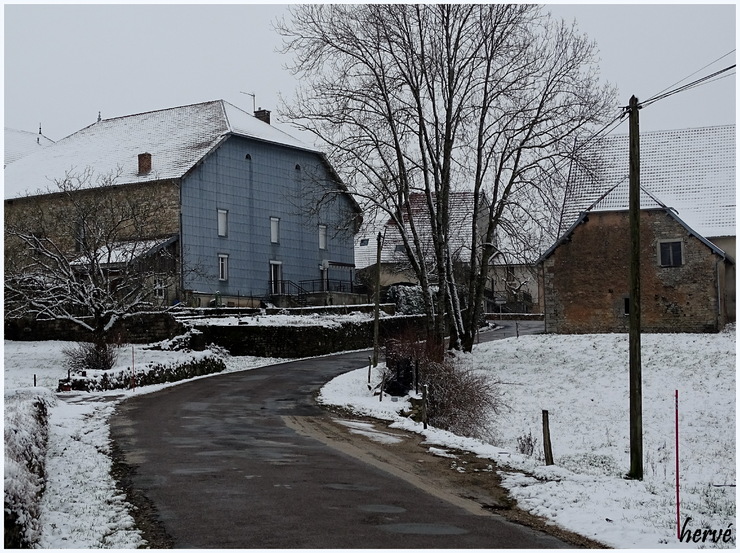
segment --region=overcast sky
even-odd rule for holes
[[[99,111],[104,119],[221,98],[251,112],[254,100],[242,91],[256,94],[256,106],[273,110],[273,118],[279,121],[278,92],[290,99],[296,80],[284,69],[285,57],[276,52],[282,40],[270,27],[275,18],[287,12],[285,6],[277,5],[4,5],[4,126],[36,132],[41,122],[43,134],[56,141],[96,121]],[[580,30],[600,45],[602,78],[618,87],[620,102],[625,106],[633,93],[642,101],[680,81],[681,85],[735,63],[736,5],[547,5],[547,10],[570,21],[575,19]],[[641,110],[640,121],[642,131],[682,128],[735,123],[735,72],[731,76],[663,100]],[[625,125],[616,132],[627,132]]]

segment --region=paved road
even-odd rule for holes
[[[285,424],[283,417],[315,417],[323,415],[312,399],[314,392],[335,375],[366,365],[367,351],[302,361],[194,381],[124,402],[111,421],[111,436],[133,470],[133,486],[152,501],[175,548],[549,548],[569,547],[556,539],[483,512],[476,513],[425,492],[405,480],[293,430]],[[506,336],[504,329],[483,334],[482,341]]]

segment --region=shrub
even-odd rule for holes
[[[62,352],[65,358],[65,366],[74,373],[81,373],[84,371],[103,371],[112,369],[116,362],[118,355],[118,348],[112,344],[102,343],[78,342],[76,346],[65,348]]]
[[[490,434],[488,427],[490,412],[498,414],[503,406],[498,382],[492,380],[485,375],[464,367],[455,357],[450,354],[440,356],[438,352],[427,346],[425,342],[416,341],[407,337],[388,341],[386,348],[386,367],[384,375],[384,391],[392,395],[403,395],[409,392],[413,385],[413,372],[419,367],[419,385],[428,385],[427,408],[428,423],[438,428],[450,431],[459,435],[483,439],[487,439]]]
[[[448,356],[441,362],[429,362],[419,369],[421,382],[428,385],[427,408],[428,423],[434,426],[464,436],[485,439],[489,436],[488,424],[490,412],[498,414],[502,406],[498,382],[491,380],[486,376],[464,367],[453,357]]]
[[[528,456],[533,456],[537,443],[537,439],[533,437],[530,430],[528,434],[517,437],[517,450],[520,454]]]

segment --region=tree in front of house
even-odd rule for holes
[[[94,343],[102,350],[112,338],[111,333],[119,321],[141,311],[162,308],[165,291],[175,285],[176,236],[162,234],[167,226],[160,224],[167,195],[150,195],[145,188],[117,186],[117,174],[95,175],[91,168],[78,173],[70,172],[55,182],[45,194],[5,201],[5,318],[28,317],[69,321],[90,334]]]
[[[288,52],[294,54],[294,72],[301,77],[301,89],[286,114],[296,126],[313,133],[329,147],[329,157],[352,193],[363,202],[368,218],[391,219],[399,230],[410,265],[423,292],[429,344],[441,344],[448,330],[452,347],[470,350],[474,342],[491,259],[497,252],[497,233],[519,236],[517,242],[534,245],[553,232],[565,179],[559,174],[579,152],[573,146],[593,131],[615,104],[612,88],[599,85],[595,45],[563,22],[553,20],[537,6],[513,4],[391,4],[333,5],[307,4],[291,8],[291,22],[277,24]],[[458,281],[452,241],[450,197],[458,190],[473,193],[468,249],[472,255],[463,283]],[[425,222],[416,219],[411,198],[423,197]]]

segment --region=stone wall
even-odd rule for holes
[[[227,349],[232,355],[239,356],[277,357],[282,358],[309,357],[373,347],[373,320],[357,323],[346,323],[335,327],[313,326],[253,326],[249,325],[237,326],[199,325],[193,326],[201,333],[197,336],[198,348],[212,343]],[[425,321],[424,316],[400,316],[380,320],[380,341],[382,346],[388,338],[410,335],[423,336]]]
[[[545,326],[546,332],[568,333],[628,332],[629,318],[625,313],[625,302],[629,297],[629,225],[627,212],[597,212],[589,214],[586,221],[574,229],[573,233],[543,262]],[[642,210],[641,215],[641,311],[642,329],[646,332],[716,332],[724,326],[726,318],[718,303],[718,288],[723,289],[725,264],[711,250],[663,210]],[[659,240],[681,240],[683,244],[683,265],[676,267],[659,266],[658,249]]]
[[[186,332],[187,328],[168,313],[162,312],[138,314],[119,322],[113,329],[112,336],[124,343],[151,343],[173,338]],[[82,327],[65,320],[6,319],[4,324],[5,338],[9,340],[30,341],[60,340],[65,341],[91,341],[91,334]]]
[[[62,193],[53,187],[48,194],[5,200],[4,208],[6,232],[5,254],[6,258],[14,253],[19,244],[6,233],[9,225],[18,226],[25,230],[50,238],[60,250],[74,253],[79,221],[86,218],[101,220],[102,216],[110,220],[110,227],[118,226],[114,240],[155,238],[169,236],[179,232],[179,184],[175,181],[159,181],[150,183],[120,185],[108,184],[102,187]]]

